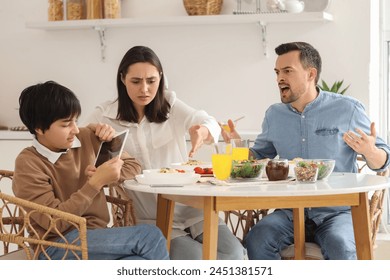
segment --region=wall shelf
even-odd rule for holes
[[[266,26],[271,23],[318,22],[328,22],[333,21],[333,16],[325,12],[304,12],[295,14],[289,13],[268,13],[241,15],[226,15],[204,16],[185,16],[163,17],[148,17],[112,19],[86,20],[45,21],[39,22],[27,22],[26,27],[32,29],[39,29],[48,31],[63,30],[69,30],[90,29],[95,30],[99,33],[102,55],[102,60],[104,60],[104,50],[106,45],[105,38],[105,31],[112,28],[122,28],[164,26],[202,25],[248,24],[258,24],[261,28],[261,33],[264,50],[264,55],[267,55],[267,49]]]

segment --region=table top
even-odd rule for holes
[[[129,180],[125,181],[125,188],[131,190],[149,193],[194,196],[251,196],[255,197],[268,196],[301,196],[324,195],[345,194],[366,192],[388,188],[390,187],[390,178],[371,174],[351,173],[338,173],[334,172],[326,181],[321,180],[314,183],[300,183],[293,181],[271,182],[266,179],[238,182],[231,182],[225,185],[213,185],[206,181],[190,185],[185,185],[181,187],[152,187],[140,184],[134,180]]]

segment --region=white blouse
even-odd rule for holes
[[[107,101],[97,107],[92,114],[86,121],[88,123],[94,123],[99,122],[111,125],[116,131],[129,130],[129,135],[124,150],[137,159],[141,164],[143,169],[155,169],[163,167],[170,167],[171,163],[184,162],[188,161],[188,154],[185,136],[191,126],[198,124],[206,126],[209,130],[215,142],[217,142],[220,134],[220,128],[216,120],[204,111],[195,109],[187,105],[177,98],[175,92],[165,91],[166,97],[171,106],[171,108],[168,120],[163,123],[151,123],[144,117],[139,124],[125,121],[120,121],[116,119],[117,114],[118,102]],[[203,229],[194,225],[203,220],[203,211],[177,203],[176,204],[173,225],[172,238],[179,236],[186,235],[185,228],[190,227],[192,236],[195,237],[202,233]],[[157,199],[156,195],[139,192],[127,191],[133,200],[136,215],[138,223],[148,223],[155,224],[157,207]]]

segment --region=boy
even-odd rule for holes
[[[22,91],[19,100],[19,115],[24,124],[34,136],[33,145],[23,150],[16,159],[13,186],[13,190],[16,196],[31,201],[80,216],[85,217],[87,221],[88,259],[168,259],[165,239],[157,227],[148,225],[143,225],[127,227],[107,228],[109,220],[109,213],[106,202],[103,187],[109,184],[133,178],[140,172],[140,164],[126,153],[120,158],[114,158],[106,162],[97,168],[91,165],[94,161],[101,141],[110,141],[115,132],[111,126],[100,124],[92,124],[84,128],[77,128],[77,119],[81,113],[81,107],[79,101],[72,91],[67,88],[52,81],[31,86]],[[37,233],[41,236],[48,230],[49,226],[44,215],[35,215],[33,225]],[[57,229],[69,240],[73,240],[78,237],[78,231],[68,225],[60,224]],[[49,247],[46,251],[52,259],[60,259],[64,254],[64,249]],[[61,239],[58,234],[50,232],[47,240]],[[73,259],[74,255],[68,254],[66,259]],[[41,252],[40,259],[46,258]]]

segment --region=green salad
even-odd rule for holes
[[[240,161],[233,161],[231,174],[231,178],[255,178],[259,176],[264,167],[264,164],[256,161],[257,160],[244,160]]]

